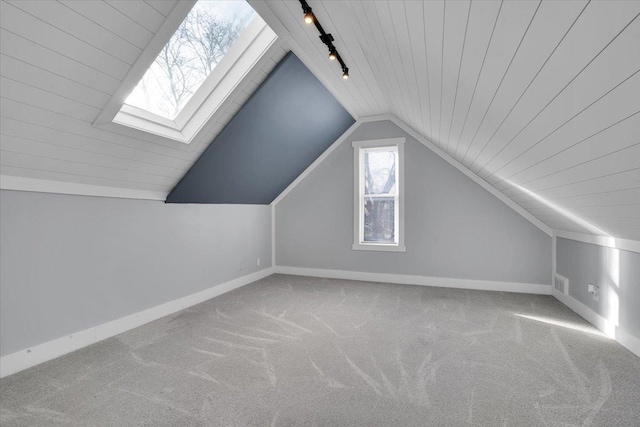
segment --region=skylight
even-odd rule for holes
[[[197,2],[168,42],[161,51],[124,103],[171,120],[177,116],[230,49],[255,16],[254,10],[244,1],[213,1],[201,0]]]
[[[222,107],[229,104],[229,98],[236,91],[241,91],[255,78],[259,76],[259,70],[268,63],[270,56],[280,51],[276,34],[246,1],[204,0],[178,1],[174,8],[132,67],[119,88],[94,122],[94,126],[120,131],[139,138],[141,132],[188,144],[206,133],[211,119]]]

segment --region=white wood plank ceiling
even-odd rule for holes
[[[210,122],[205,137],[189,145],[171,144],[151,136],[136,137],[92,127],[93,122],[175,4],[174,0],[118,0],[114,1],[55,0],[0,1],[0,103],[1,160],[2,175],[145,191],[163,198],[291,46],[355,117],[392,113],[554,229],[640,240],[640,17],[640,0],[550,0],[308,1],[327,31],[334,35],[337,48],[349,66],[351,78],[343,82],[339,67],[328,61],[326,47],[319,42],[315,28],[303,24],[300,4],[294,0],[249,1],[284,41],[276,53],[239,88]]]
[[[299,1],[272,0],[264,3],[273,16],[263,15],[273,28],[288,32],[316,69],[331,78],[334,92],[350,111],[361,117],[391,112],[457,160],[554,229],[640,240],[640,5],[640,1],[537,0],[321,1],[308,1],[327,32],[334,34],[336,46],[350,68],[350,80],[339,79],[340,68],[327,60],[327,48],[318,41],[316,29],[303,23]]]
[[[2,178],[16,177],[39,180],[33,188],[52,182],[57,182],[136,190],[121,193],[164,200],[168,193],[284,55],[286,51],[279,45],[258,69],[254,69],[212,118],[203,137],[188,145],[159,139],[150,134],[145,137],[133,137],[129,134],[112,132],[91,125],[114,93],[129,70],[176,4],[175,0],[56,1],[52,0],[2,1],[0,5],[0,161]]]

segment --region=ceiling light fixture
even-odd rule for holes
[[[314,22],[315,18],[311,8],[306,2],[301,6],[303,6],[304,18],[303,16],[304,21],[306,24],[310,24]]]
[[[314,22],[314,16],[309,7],[309,11],[304,14],[304,21],[306,24],[310,24]]]
[[[312,9],[308,4],[306,0],[299,0],[303,10],[305,23],[309,24],[313,23],[320,33],[320,40],[329,48],[329,59],[332,61],[338,60],[342,69],[342,78],[346,81],[349,77],[349,73],[348,68],[344,62],[333,44],[334,39],[332,35],[325,32],[317,18],[313,13]]]

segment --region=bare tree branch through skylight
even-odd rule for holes
[[[251,21],[255,14],[254,10],[244,1],[222,1],[200,0],[194,6],[180,26],[159,54],[136,87],[127,99],[125,103],[172,120],[176,117],[221,60]]]

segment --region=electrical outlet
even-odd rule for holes
[[[257,258],[257,266],[260,266],[261,264],[261,259],[259,258]]]
[[[588,293],[592,294],[593,296],[593,300],[597,302],[599,302],[599,286],[594,284],[589,283],[588,286]]]

